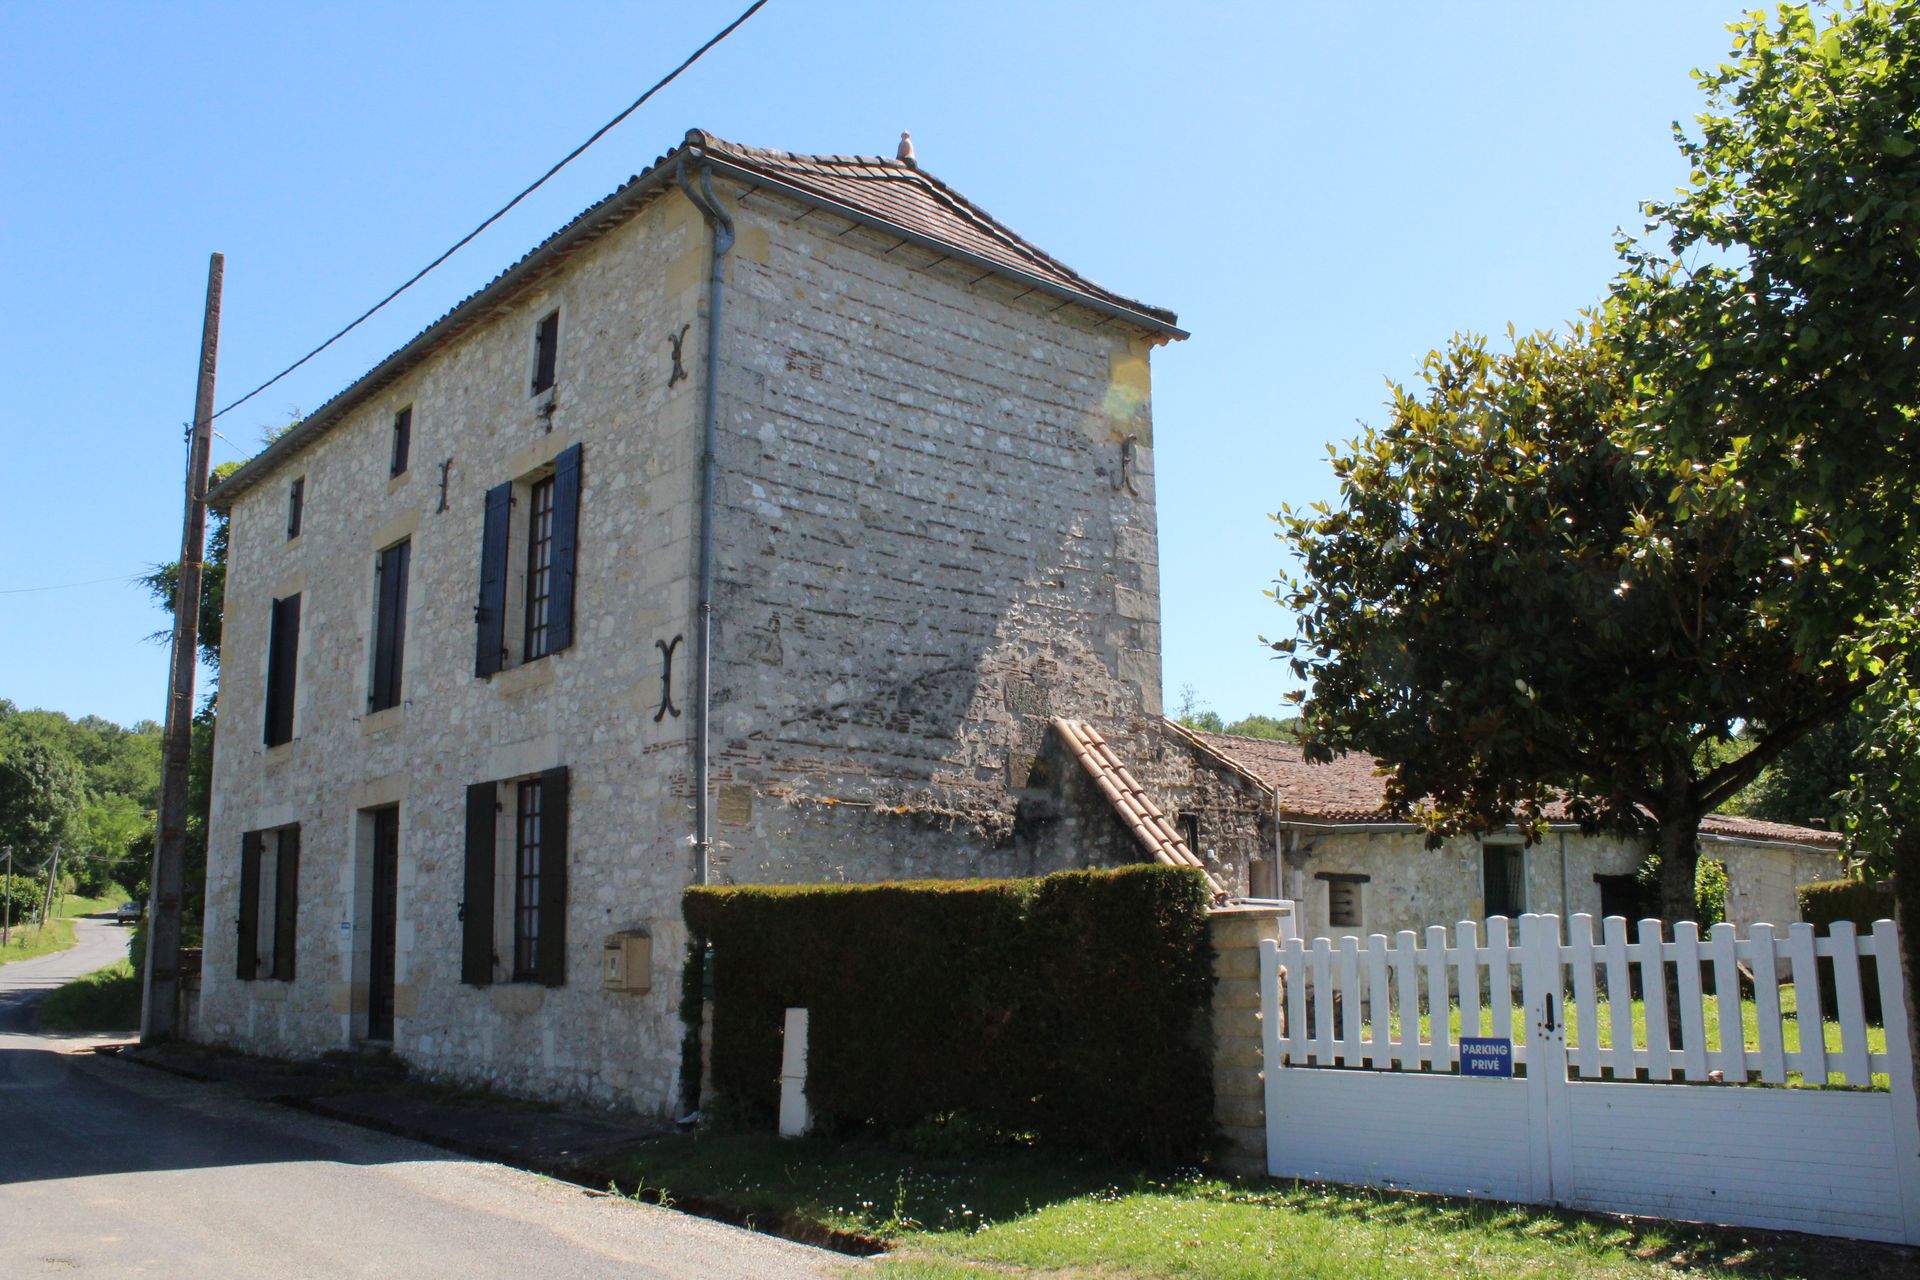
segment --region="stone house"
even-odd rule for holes
[[[210,495],[231,519],[202,985],[194,1035],[270,1053],[386,1044],[424,1074],[662,1113],[677,1095],[682,890],[704,879],[770,882],[1025,874],[1146,857],[1197,863],[1181,837],[1110,797],[1101,839],[1064,839],[1073,817],[1046,783],[1062,723],[1097,723],[1115,754],[1163,759],[1150,353],[1182,333],[1173,314],[1104,289],[1047,255],[908,159],[816,157],[742,147],[696,131],[271,444]]]
[[[1422,830],[1386,812],[1384,776],[1373,757],[1354,752],[1327,764],[1308,763],[1293,742],[1194,732],[1168,721],[1165,732],[1212,769],[1237,775],[1263,802],[1220,807],[1217,788],[1202,796],[1172,780],[1167,803],[1186,812],[1194,850],[1212,866],[1240,873],[1229,887],[1236,894],[1293,901],[1296,926],[1303,937],[1369,935],[1525,912],[1638,916],[1644,913],[1634,876],[1645,856],[1645,842],[1615,833],[1585,834],[1571,821],[1550,821],[1547,838],[1530,846],[1516,832],[1455,838],[1429,850]],[[1756,922],[1785,923],[1800,919],[1796,887],[1845,874],[1840,837],[1832,832],[1732,816],[1711,815],[1699,825],[1701,855],[1726,866],[1729,886],[1724,918],[1743,929]],[[1248,815],[1262,809],[1258,835],[1248,831]]]

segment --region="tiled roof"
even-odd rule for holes
[[[711,160],[716,171],[767,187],[945,251],[1018,283],[1173,337],[1185,337],[1172,311],[1132,300],[1094,284],[1027,241],[913,163],[873,157],[806,156],[733,144],[696,129],[647,169],[580,214],[275,441],[209,493],[209,503],[223,510],[291,455],[473,327],[493,317],[555,271],[570,256],[628,220],[672,185],[679,161]]]
[[[1005,268],[1173,325],[1177,320],[1175,313],[1109,291],[1076,272],[1005,226],[985,211],[911,161],[861,156],[814,156],[745,146],[702,134],[707,155],[802,190]]]
[[[1308,762],[1296,742],[1187,731],[1177,726],[1183,736],[1194,738],[1211,753],[1274,791],[1282,820],[1329,823],[1379,823],[1399,821],[1385,807],[1385,770],[1375,758],[1363,753],[1347,753],[1326,764]],[[1717,814],[1702,819],[1701,833],[1738,839],[1780,842],[1835,849],[1842,843],[1838,833],[1785,824]],[[1569,822],[1572,816],[1564,804],[1549,805],[1546,815],[1550,821]]]
[[[1147,854],[1163,865],[1200,868],[1214,893],[1225,896],[1226,890],[1189,848],[1169,818],[1152,800],[1095,728],[1084,721],[1056,719],[1051,723],[1056,733]]]

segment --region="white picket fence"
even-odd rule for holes
[[[1522,916],[1517,943],[1505,918],[1488,920],[1484,941],[1475,922],[1372,938],[1263,943],[1262,970],[1269,1166],[1272,1173],[1920,1243],[1920,1114],[1916,1116],[1896,928],[1882,920],[1864,937],[1843,923],[1821,938],[1810,925],[1754,926],[1745,938],[1723,923],[1701,938],[1696,925],[1642,921],[1632,942],[1624,919],[1571,916],[1565,938],[1557,916]],[[1511,1041],[1512,1079],[1457,1075],[1461,1035]],[[1874,960],[1885,1047],[1871,1047],[1861,961]],[[1829,967],[1836,1008],[1824,1009],[1818,977]],[[1677,991],[1678,1018],[1669,1018],[1669,990]],[[1794,1012],[1783,1009],[1783,984],[1789,984]]]

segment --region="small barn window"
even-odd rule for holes
[[[410,458],[411,406],[400,409],[394,418],[390,463],[390,477],[397,477],[408,472]]]
[[[1197,856],[1200,854],[1200,821],[1198,813],[1183,812],[1178,815],[1177,821],[1180,834],[1188,849]]]
[[[1328,884],[1328,923],[1331,928],[1360,928],[1362,924],[1362,886],[1369,879],[1365,875],[1346,873],[1325,872],[1317,874],[1316,878]]]
[[[290,482],[286,537],[290,541],[300,535],[302,526],[304,498],[304,477],[299,477]]]
[[[540,320],[536,326],[534,341],[534,357],[531,389],[533,394],[537,395],[555,386],[556,378],[560,315],[557,309]]]

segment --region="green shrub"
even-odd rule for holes
[[[784,1009],[810,1009],[808,1099],[816,1118],[830,1126],[869,1125],[897,1132],[942,1115],[963,1114],[985,1126],[1103,1150],[1168,1158],[1199,1154],[1212,1133],[1211,1062],[1206,1026],[1212,983],[1206,884],[1195,871],[1139,866],[1116,871],[1063,873],[1034,880],[693,889],[684,900],[692,940],[683,1012],[693,1033],[699,1016],[696,969],[711,942],[713,1009],[711,1057],[714,1088],[764,1117],[777,1106]]]
[[[44,901],[44,883],[31,877],[16,874],[12,876],[0,875],[0,903],[10,904],[10,921],[16,926],[32,920],[41,909]]]
[[[1835,922],[1851,921],[1862,934],[1870,933],[1875,920],[1894,918],[1894,904],[1891,886],[1887,883],[1864,880],[1841,880],[1805,884],[1798,887],[1797,894],[1802,916],[1822,935],[1827,934]],[[1883,1019],[1876,960],[1864,959],[1860,967],[1864,1010],[1867,1018],[1876,1023]],[[1830,960],[1818,963],[1820,993],[1824,1009],[1830,1013],[1837,1008],[1837,994]]]

